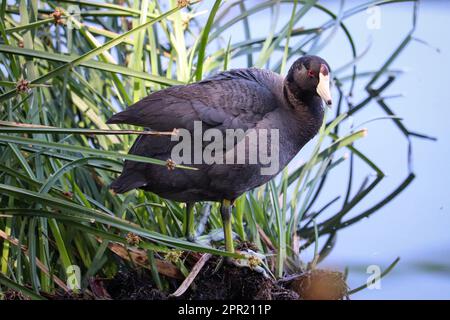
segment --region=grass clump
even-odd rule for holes
[[[284,74],[287,61],[303,54],[320,52],[323,36],[341,31],[346,37],[352,61],[345,70],[334,72],[338,104],[323,126],[306,163],[284,171],[277,179],[237,199],[233,215],[233,228],[241,242],[251,241],[257,251],[266,255],[263,266],[277,278],[296,273],[311,272],[332,250],[339,231],[375,213],[408,186],[415,177],[411,169],[404,182],[362,212],[355,212],[384,177],[382,169],[358,149],[356,142],[366,135],[365,129],[342,133],[340,125],[344,119],[359,112],[371,103],[378,104],[406,137],[416,136],[395,116],[382,96],[383,91],[394,82],[398,74],[390,66],[412,39],[415,24],[396,50],[382,60],[377,71],[359,71],[358,52],[345,20],[372,5],[388,5],[397,1],[370,1],[337,13],[315,1],[267,1],[255,2],[218,0],[210,4],[193,1],[127,1],[117,2],[35,1],[2,1],[0,9],[0,289],[5,299],[14,291],[33,299],[41,299],[60,290],[70,292],[68,270],[74,266],[79,268],[81,278],[79,292],[89,291],[92,277],[113,277],[121,266],[145,265],[153,286],[164,291],[173,290],[171,277],[186,276],[201,254],[232,255],[221,250],[215,232],[221,228],[218,204],[202,203],[196,205],[199,244],[183,240],[184,206],[180,204],[162,199],[153,194],[137,191],[121,195],[114,195],[107,187],[121,170],[123,159],[168,165],[162,161],[125,154],[138,132],[104,123],[112,114],[153,92],[169,86],[193,82],[242,60],[240,67],[267,67]],[[330,200],[321,192],[329,180],[329,173],[348,162],[348,188]],[[259,12],[271,12],[274,31],[264,39],[252,38],[249,21]],[[356,160],[366,167],[367,175],[358,189],[352,173]],[[354,105],[348,100],[357,84],[365,83],[366,97]],[[302,26],[302,17],[319,14],[326,16],[325,22],[309,26]],[[245,40],[236,42],[227,36],[239,26],[244,29]],[[312,246],[314,251],[313,261],[300,260],[300,253]],[[278,20],[279,6],[292,12],[289,21]],[[416,13],[415,1],[410,1],[414,17]]]

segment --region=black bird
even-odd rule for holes
[[[191,84],[171,87],[153,93],[123,111],[112,116],[106,123],[113,124],[125,123],[161,131],[171,131],[175,129],[185,129],[194,134],[195,121],[201,121],[202,133],[211,128],[218,129],[224,138],[231,128],[259,132],[263,129],[277,129],[279,134],[278,141],[271,136],[267,139],[271,142],[277,142],[280,148],[266,152],[277,152],[279,165],[276,171],[266,175],[261,174],[262,163],[249,163],[249,137],[235,139],[234,143],[212,153],[220,158],[231,152],[243,152],[237,145],[245,141],[245,163],[230,164],[226,161],[209,164],[205,163],[195,163],[191,165],[199,170],[187,170],[183,169],[169,170],[163,166],[131,161],[126,161],[121,176],[111,184],[111,189],[118,193],[123,193],[136,188],[150,191],[164,198],[177,201],[186,202],[187,218],[186,237],[191,240],[193,228],[193,204],[198,201],[220,201],[226,248],[229,252],[234,252],[231,224],[231,208],[234,200],[245,192],[267,182],[286,166],[305,144],[316,135],[322,123],[324,112],[322,105],[322,99],[331,106],[329,65],[322,58],[315,56],[304,56],[295,61],[285,78],[274,72],[255,68],[237,69],[223,72],[199,82]],[[172,149],[180,142],[171,140],[169,136],[140,135],[128,153],[160,159],[171,162]],[[205,151],[207,144],[201,140],[201,149],[196,153]],[[188,155],[186,159],[193,160],[194,155]]]

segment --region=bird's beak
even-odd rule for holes
[[[319,76],[319,82],[316,89],[318,94],[326,103],[330,108],[332,104],[332,101],[330,89],[330,76],[329,71],[326,65],[322,64],[320,69]]]

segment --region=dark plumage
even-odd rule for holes
[[[109,119],[107,123],[125,123],[149,128],[153,130],[164,131],[183,128],[193,132],[194,121],[202,121],[203,129],[218,128],[224,135],[226,129],[255,129],[257,132],[262,129],[279,129],[279,170],[271,175],[260,175],[261,164],[193,164],[199,171],[178,169],[169,171],[167,167],[126,160],[122,175],[110,185],[114,191],[120,193],[139,188],[153,192],[164,198],[188,203],[188,214],[191,214],[192,203],[198,201],[229,201],[222,205],[222,214],[224,219],[229,219],[230,208],[228,204],[243,193],[268,181],[286,165],[317,132],[323,120],[322,98],[330,105],[328,65],[322,58],[314,56],[305,56],[296,61],[285,78],[273,72],[254,68],[233,70],[220,73],[203,81],[183,86],[176,86],[155,92]],[[167,136],[155,136],[143,135],[138,137],[129,153],[160,159],[165,161],[171,158],[171,150],[178,142]],[[232,240],[226,238],[227,245],[227,249],[232,250]]]

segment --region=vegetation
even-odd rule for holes
[[[360,205],[384,178],[383,170],[358,149],[356,142],[366,136],[365,128],[343,132],[339,126],[346,117],[356,114],[372,102],[380,106],[408,140],[413,136],[425,137],[409,130],[392,111],[382,96],[383,91],[394,82],[400,72],[391,69],[392,63],[412,39],[415,25],[416,1],[370,1],[336,13],[313,0],[249,1],[193,1],[186,7],[187,1],[76,1],[2,0],[0,11],[0,293],[13,289],[33,299],[39,299],[58,290],[68,291],[67,282],[75,265],[81,269],[81,290],[86,289],[92,276],[113,277],[120,263],[147,268],[158,288],[169,289],[168,276],[179,271],[187,277],[191,265],[185,260],[188,252],[230,255],[223,250],[216,230],[222,228],[218,204],[202,203],[196,205],[196,228],[199,242],[193,244],[183,239],[183,228],[186,224],[183,204],[168,201],[150,193],[135,190],[124,195],[113,194],[107,187],[121,170],[123,160],[128,159],[166,165],[161,161],[126,154],[137,134],[153,134],[138,128],[104,124],[112,114],[155,91],[168,86],[192,82],[229,67],[235,60],[244,57],[247,66],[266,67],[285,74],[287,63],[301,54],[317,53],[336,32],[343,32],[352,53],[351,62],[333,73],[337,97],[335,107],[329,112],[305,164],[285,170],[278,178],[238,199],[233,214],[233,229],[240,240],[253,242],[266,257],[263,265],[274,278],[316,267],[333,249],[338,232],[373,214],[397,196],[415,178],[412,170],[400,186],[394,186],[375,204],[360,212]],[[413,25],[396,50],[380,61],[378,70],[359,70],[358,61],[361,55],[345,22],[347,18],[363,12],[371,5],[389,5],[397,2],[412,2]],[[348,165],[348,188],[332,200],[320,192],[327,183],[333,183],[327,177],[336,167]],[[265,10],[271,12],[273,31],[263,39],[252,37],[249,22],[253,16]],[[357,83],[365,83],[367,97],[353,105],[349,99]],[[321,14],[328,16],[326,23],[310,26],[302,26],[303,16]],[[245,41],[236,42],[222,36],[239,25],[243,26]],[[358,161],[365,164],[367,176],[363,181],[354,181],[353,166]],[[310,261],[302,261],[298,254],[310,246],[314,247],[314,258]],[[278,20],[280,6],[293,12],[289,21]]]

